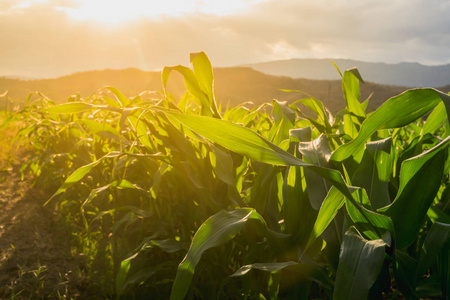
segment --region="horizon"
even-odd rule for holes
[[[171,0],[164,2],[132,0],[128,1],[112,0],[9,0],[0,4],[0,28],[5,32],[0,37],[1,44],[7,46],[0,49],[0,77],[54,78],[91,70],[138,68],[147,71],[161,70],[164,66],[189,65],[189,53],[203,51],[208,55],[215,67],[227,67],[289,59],[316,59],[339,58],[368,62],[392,64],[406,62],[419,63],[426,66],[445,65],[450,63],[450,54],[446,49],[450,48],[450,20],[446,17],[450,11],[450,3],[432,3],[421,0],[391,2],[386,0],[361,3],[350,0],[323,0],[315,2],[280,0],[235,0],[224,3],[202,0],[189,1]]]
[[[389,63],[378,61],[365,61],[348,58],[291,58],[278,60],[256,62],[254,63],[225,66],[213,66],[214,69],[219,68],[229,68],[250,67],[253,65],[266,64],[299,60],[330,60],[330,66],[332,65],[331,61],[345,60],[349,61],[353,61],[361,63],[378,64],[392,65],[409,64],[417,64],[421,66],[428,67],[437,67],[446,66],[450,65],[450,63],[434,65],[419,63],[421,62],[408,61],[404,61],[393,63]],[[65,74],[57,75],[53,77],[31,77],[19,75],[6,75],[0,74],[0,78],[22,80],[29,81],[36,80],[46,80],[57,79],[63,77],[70,76],[83,73],[93,72],[112,71],[122,71],[130,69],[135,69],[139,71],[148,72],[162,72],[163,67],[160,69],[149,70],[141,69],[139,67],[129,66],[131,67],[117,68],[92,69],[80,70],[74,72]],[[262,71],[254,70],[260,72]]]

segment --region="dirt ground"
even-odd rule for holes
[[[70,239],[70,234],[67,227],[63,225],[52,208],[42,206],[49,197],[41,192],[38,187],[33,187],[29,179],[21,180],[19,166],[16,165],[0,172],[0,299],[86,299],[99,298],[94,295],[90,295],[89,284],[85,271],[84,257],[76,251]]]

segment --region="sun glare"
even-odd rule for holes
[[[91,21],[108,24],[120,24],[141,18],[156,19],[165,16],[178,17],[198,13],[220,16],[245,11],[255,4],[266,0],[230,0],[226,1],[198,0],[172,0],[158,1],[152,0],[148,1],[136,0],[129,0],[125,1],[121,0],[72,0],[73,5],[57,7],[58,9],[67,13],[71,18],[81,21]]]

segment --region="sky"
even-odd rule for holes
[[[294,58],[345,58],[373,62],[397,63],[406,61],[432,65],[450,64],[450,1],[442,0],[282,0],[230,0],[226,1],[184,0],[0,0],[0,76],[16,76],[32,78],[51,78],[86,70],[136,68],[144,70],[161,70],[164,66],[189,65],[189,53],[205,51],[214,66],[219,67]]]

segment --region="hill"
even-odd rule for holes
[[[305,97],[301,94],[284,92],[279,89],[300,90],[322,101],[332,112],[336,112],[346,106],[342,94],[340,80],[326,80],[296,79],[284,76],[275,76],[262,73],[247,67],[233,67],[229,68],[214,68],[217,100],[224,105],[229,104],[234,106],[244,102],[251,101],[257,105],[277,99],[277,100],[292,102]],[[13,100],[17,103],[24,103],[29,94],[35,91],[41,92],[54,101],[60,103],[65,102],[71,94],[78,93],[84,98],[89,96],[104,86],[114,86],[127,96],[134,96],[145,90],[162,91],[160,72],[147,72],[136,69],[125,69],[123,70],[109,70],[82,72],[54,79],[26,80],[0,78],[0,94],[8,89],[8,99]],[[373,92],[369,106],[369,110],[373,110],[387,99],[404,91],[406,87],[383,85],[367,82],[361,85],[361,100],[365,100]],[[169,79],[168,90],[179,100],[185,90],[182,78],[178,73],[174,72]],[[3,107],[0,98],[0,110]]]
[[[371,82],[382,84],[412,87],[439,87],[450,84],[450,64],[437,66],[428,66],[417,63],[409,63],[405,62],[396,64],[377,63],[367,62],[345,59],[334,59],[334,61],[341,71],[354,67],[358,68],[364,80]],[[244,65],[269,75],[286,76],[294,78],[305,78],[321,80],[335,80],[339,79],[339,75],[329,59],[291,59]]]

